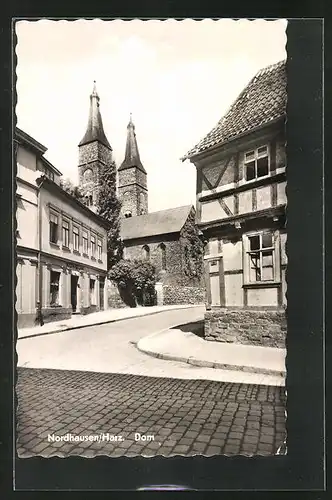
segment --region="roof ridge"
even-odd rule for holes
[[[260,105],[267,97],[267,91],[264,87],[264,75],[270,75],[275,71],[284,67],[287,59],[284,59],[275,63],[268,65],[256,72],[233,101],[224,114],[209,132],[186,153],[181,159],[183,161],[197,154],[210,148],[210,147],[219,145],[244,132],[248,132],[263,123],[256,117],[244,116],[245,104],[245,96],[250,97],[253,91],[256,101],[255,91],[262,86]],[[282,97],[283,89],[280,76],[279,78],[279,70],[276,74],[276,81],[280,80],[280,88],[275,92]],[[278,109],[273,108],[272,114],[278,112]],[[266,113],[264,113],[266,124],[270,119],[266,119]],[[279,104],[279,111],[281,113],[282,104]],[[251,124],[248,122],[251,117]],[[235,114],[239,116],[231,116]],[[271,118],[275,119],[275,115]]]
[[[277,68],[279,66],[281,67],[286,61],[286,59],[275,63],[271,64],[257,71],[254,75],[248,82],[242,90],[233,101],[231,105],[227,108],[227,110],[212,129],[212,130],[222,123],[235,105],[246,92],[249,86],[257,77],[262,75]]]
[[[151,216],[158,213],[165,212],[172,210],[178,210],[183,209],[185,208],[190,209],[195,205],[191,204],[187,204],[185,205],[178,206],[174,207],[171,207],[164,209],[159,210],[135,216],[136,217],[146,217]],[[123,219],[121,220],[128,221],[134,217],[132,217]]]

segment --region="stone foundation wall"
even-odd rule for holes
[[[185,286],[179,286],[163,285],[163,302],[165,305],[186,304],[205,304],[205,290],[203,287]]]
[[[52,307],[48,308],[43,308],[42,311],[42,316],[45,324],[46,323],[54,321],[59,321],[63,320],[70,319],[72,314],[72,308],[56,307]]]
[[[28,328],[36,326],[35,323],[36,318],[36,314],[34,313],[18,313],[17,316],[17,328]]]
[[[91,306],[83,307],[81,310],[81,314],[84,315],[85,315],[99,311],[99,308],[95,305],[89,305]]]
[[[204,336],[206,340],[211,340],[230,343],[237,343],[241,344],[272,347],[285,348],[285,340],[287,328],[285,309],[272,310],[234,309],[225,309],[227,308],[209,311],[205,313],[205,329]]]

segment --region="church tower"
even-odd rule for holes
[[[140,159],[135,130],[135,127],[132,121],[132,117],[130,114],[130,120],[127,127],[127,138],[125,155],[125,159],[118,169],[118,189],[119,197],[122,203],[122,208],[121,212],[123,217],[128,217],[140,215],[148,213],[148,198],[147,177],[147,173]]]
[[[109,166],[112,162],[112,148],[109,143],[105,134],[99,107],[100,99],[96,90],[96,82],[94,82],[93,92],[90,96],[90,108],[87,128],[83,138],[78,145],[79,149],[79,163],[78,167],[79,175],[79,186],[85,195],[90,209],[94,210],[98,199],[99,176],[100,170],[103,166]]]

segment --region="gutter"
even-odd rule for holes
[[[42,264],[41,260],[42,238],[42,207],[40,199],[40,195],[41,191],[39,186],[37,193],[37,200],[38,222],[37,230],[38,242],[37,267],[38,290],[37,308],[36,320],[38,320],[41,326],[44,324],[42,316]]]
[[[271,120],[255,127],[251,129],[240,133],[229,138],[224,141],[212,145],[202,150],[192,154],[188,153],[184,156],[180,158],[181,163],[188,160],[193,163],[201,158],[204,158],[205,155],[208,156],[210,155],[211,151],[213,152],[219,148],[221,148],[230,143],[234,141],[250,134],[261,130],[271,125],[275,125],[280,121],[285,120],[285,114],[283,114],[278,117]]]

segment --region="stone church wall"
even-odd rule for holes
[[[148,245],[150,252],[150,262],[156,267],[157,281],[162,284],[163,292],[163,304],[167,305],[178,304],[201,304],[205,303],[205,288],[203,279],[194,279],[187,276],[184,272],[183,249],[177,235],[163,235],[163,238],[153,237],[134,241],[130,245],[127,241],[125,249],[125,258],[130,259],[143,259],[145,255],[143,247]],[[162,252],[160,246],[161,244],[165,245],[166,257],[166,270],[162,270]]]

